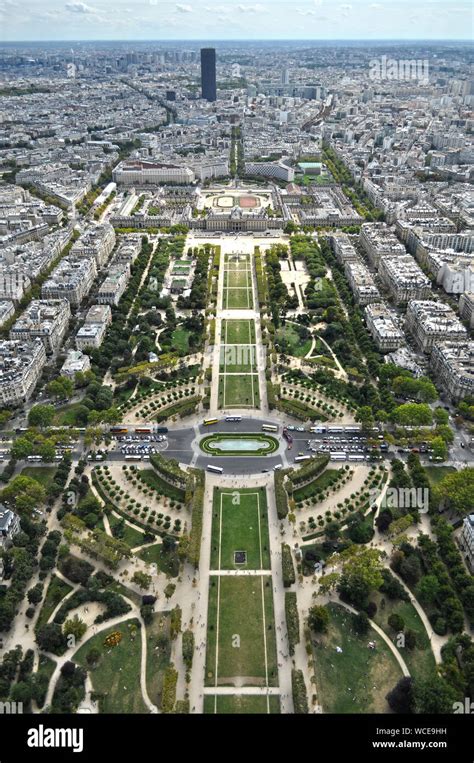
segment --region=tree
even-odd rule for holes
[[[358,409],[356,415],[356,421],[360,422],[364,431],[371,429],[374,425],[375,421],[372,409],[370,406],[363,406]]]
[[[453,705],[459,699],[457,691],[439,675],[434,674],[425,680],[414,682],[414,702],[416,712],[422,714],[447,714],[453,712]]]
[[[93,668],[96,667],[100,660],[102,655],[101,650],[96,647],[92,647],[89,651],[86,656],[86,661],[89,667]]]
[[[51,652],[57,655],[61,655],[67,650],[67,638],[63,633],[60,625],[56,623],[51,623],[40,627],[36,636],[36,640],[40,649],[47,652]]]
[[[434,604],[439,594],[440,585],[436,576],[434,575],[425,575],[420,581],[416,590],[417,596],[422,604]]]
[[[53,397],[60,399],[64,398],[69,399],[72,395],[74,390],[74,386],[72,381],[68,377],[64,376],[60,376],[55,379],[49,382],[46,388],[49,394]]]
[[[394,422],[403,426],[424,426],[432,424],[432,412],[430,406],[425,403],[405,403],[395,408],[391,415]]]
[[[396,713],[404,713],[402,714],[414,713],[413,679],[411,677],[407,676],[400,679],[394,688],[386,695],[386,699],[392,711]]]
[[[308,625],[313,632],[320,633],[327,633],[329,622],[329,612],[327,608],[323,606],[315,605],[309,609],[308,618]]]
[[[131,582],[135,583],[139,587],[144,590],[148,590],[150,586],[152,581],[152,577],[145,573],[140,571],[136,571],[131,578]]]
[[[437,424],[448,424],[449,420],[449,415],[447,411],[441,407],[437,407],[434,411],[434,419]]]
[[[403,631],[405,624],[404,619],[400,615],[396,613],[391,613],[388,618],[388,625],[397,633]]]
[[[164,590],[164,594],[167,600],[172,597],[176,588],[176,585],[172,583],[167,584],[167,585]]]
[[[435,436],[431,442],[431,446],[433,450],[432,455],[437,460],[446,460],[448,456],[448,448],[445,442],[441,436]]]
[[[400,565],[400,574],[403,579],[410,584],[414,585],[419,581],[422,574],[422,571],[420,561],[416,554],[413,554],[404,558]]]
[[[68,620],[64,624],[63,631],[66,636],[73,636],[76,642],[80,641],[84,635],[87,629],[87,625],[79,618],[77,614],[74,617]]]
[[[43,428],[51,425],[56,411],[52,405],[43,404],[39,404],[32,407],[28,415],[28,424],[31,426],[37,426]]]
[[[357,634],[362,635],[366,635],[370,627],[370,623],[368,615],[363,611],[353,615],[352,619],[353,627]]]
[[[43,461],[47,463],[50,463],[54,461],[56,450],[54,442],[51,440],[45,440],[38,448],[37,454],[41,456]]]
[[[435,490],[435,495],[438,501],[459,515],[464,516],[472,511],[474,488],[474,467],[468,467],[448,475],[442,480],[438,484]]]
[[[341,597],[358,607],[364,607],[367,602],[367,597],[372,590],[378,590],[383,582],[382,571],[383,567],[380,557],[380,552],[375,549],[354,545],[338,555],[342,562],[342,572],[338,587]]]
[[[20,512],[25,511],[30,511],[46,501],[46,492],[44,487],[35,479],[25,476],[18,475],[10,481],[8,485],[0,492],[0,499],[6,502]]]

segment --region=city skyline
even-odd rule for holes
[[[131,7],[128,0],[93,2],[50,0],[21,4],[13,0],[0,0],[0,16],[3,42],[112,40],[137,41],[257,40],[412,40],[466,40],[471,36],[465,31],[472,27],[472,9],[470,3],[454,0],[448,3],[437,0],[420,0],[412,4],[406,0],[383,0],[379,2],[360,0],[330,4],[325,0],[302,0],[295,4],[282,0],[270,3],[265,2],[232,4],[226,0],[195,0],[191,3],[181,3],[170,0],[140,0]]]

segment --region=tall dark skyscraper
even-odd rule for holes
[[[202,98],[212,102],[216,101],[216,52],[214,48],[205,48],[201,50],[201,74]]]

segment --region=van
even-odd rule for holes
[[[273,467],[274,471],[276,471],[282,469],[282,465],[280,464],[278,464]]]

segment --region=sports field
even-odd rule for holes
[[[235,255],[229,254],[224,257],[223,300],[222,309],[253,309],[252,281],[250,255],[242,254]]]
[[[232,695],[206,695],[204,698],[204,714],[212,714],[216,713],[221,714],[280,714],[280,698],[274,695],[270,696],[267,703],[267,697],[260,695],[243,695],[236,694]]]
[[[209,596],[206,665],[206,685],[211,686],[237,685],[244,686],[276,686],[278,682],[276,643],[273,609],[272,581],[271,576],[223,575],[211,576]]]
[[[241,569],[252,570],[270,570],[270,559],[266,494],[265,490],[236,490],[232,491],[216,488],[214,492],[211,546],[211,570]],[[236,552],[244,552],[246,561],[236,561],[235,556]]]

